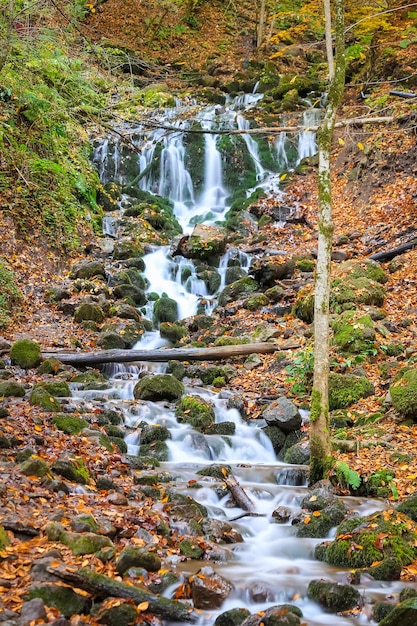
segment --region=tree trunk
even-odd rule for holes
[[[262,45],[264,37],[265,24],[266,16],[266,0],[260,0],[260,8],[258,24],[257,33],[257,49]]]
[[[342,98],[345,78],[344,43],[344,0],[336,0],[336,17],[335,26],[336,48],[335,71],[329,87],[327,108],[317,136],[319,161],[318,182],[319,204],[319,216],[318,225],[319,229],[317,262],[315,286],[314,327],[314,376],[311,400],[310,427],[310,438],[311,456],[309,481],[310,485],[325,477],[331,463],[331,443],[329,429],[328,385],[329,371],[329,315],[330,271],[333,230],[331,185],[330,168],[331,149],[337,110]],[[326,38],[331,37],[326,30]]]
[[[254,353],[265,354],[288,349],[298,349],[299,344],[280,345],[269,343],[258,343],[254,344],[244,344],[203,348],[187,348],[147,350],[106,350],[95,352],[66,353],[56,352],[43,352],[43,358],[55,357],[63,363],[73,365],[94,365],[103,363],[128,362],[140,361],[165,362],[172,360],[189,361],[198,360],[220,360],[235,356],[240,356]]]
[[[234,475],[230,474],[224,477],[224,481],[233,498],[235,502],[243,511],[251,513],[256,511],[255,505],[241,485],[239,483]]]

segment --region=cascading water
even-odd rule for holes
[[[216,424],[230,424],[231,432],[227,436],[197,433],[190,425],[178,422],[173,410],[158,403],[133,401],[133,385],[141,373],[141,368],[114,365],[106,370],[110,377],[108,390],[100,390],[100,397],[122,410],[129,433],[126,438],[129,454],[137,454],[140,438],[139,424],[159,424],[170,428],[171,438],[168,442],[169,460],[161,466],[178,477],[177,488],[189,494],[189,481],[195,482],[196,470],[211,463],[228,463],[242,486],[246,488],[262,517],[245,517],[233,523],[245,541],[230,547],[226,562],[216,564],[215,570],[233,583],[234,590],[221,608],[221,612],[232,608],[246,606],[251,612],[262,611],[274,604],[289,602],[299,605],[304,615],[303,622],[309,626],[361,624],[370,623],[364,615],[358,618],[326,614],[306,597],[307,584],[314,578],[327,578],[340,582],[346,574],[313,559],[314,546],[323,539],[304,539],[296,537],[296,527],[289,522],[282,524],[273,523],[272,512],[281,505],[296,513],[306,492],[306,467],[289,466],[277,461],[270,441],[257,426],[243,420],[237,410],[227,408],[226,394],[207,389],[188,387],[185,393],[198,395],[213,404]],[[233,190],[227,189],[223,181],[222,161],[216,135],[206,135],[204,139],[204,183],[201,193],[195,193],[192,177],[186,166],[186,150],[182,133],[164,134],[160,129],[150,133],[139,126],[132,133],[132,139],[142,150],[137,162],[139,180],[137,184],[141,189],[169,196],[174,203],[174,210],[184,230],[190,229],[190,219],[209,215],[208,223],[223,218],[227,210],[227,197]],[[177,301],[180,319],[195,315],[202,300],[209,300],[205,283],[198,276],[193,262],[178,256],[171,258],[167,247],[158,247],[144,256],[145,268],[144,274],[149,284],[147,291],[166,295]],[[239,129],[248,130],[248,125],[242,114],[235,112],[252,106],[262,96],[254,93],[228,103],[220,112],[214,107],[208,107],[198,114],[202,129],[212,129],[217,124],[237,123]],[[211,516],[230,521],[241,513],[240,508],[230,508],[230,497],[217,493],[212,480],[198,477],[202,487],[191,494],[195,499],[206,506]],[[126,176],[123,165],[118,159],[121,151],[105,141],[96,152],[96,159],[103,182],[113,177],[125,182]],[[257,179],[265,186],[276,184],[277,174],[271,175],[261,165],[256,142],[245,133],[243,138],[254,164]],[[223,257],[217,270],[221,278],[219,291],[225,286],[225,276],[228,266],[237,264],[247,272],[251,258],[238,250],[229,250]],[[308,131],[300,135],[296,162],[315,152],[315,134]],[[153,349],[169,344],[155,331],[145,333],[136,347]],[[370,505],[350,498],[347,505],[364,515],[384,505],[375,501]],[[385,595],[385,587],[379,583],[367,582],[367,597],[382,599]],[[218,611],[202,612],[200,626],[213,626]],[[284,134],[276,146],[280,164],[289,162],[283,150],[286,139]],[[158,175],[152,167],[158,141],[164,142],[159,154],[160,164]],[[165,371],[166,365],[147,365],[143,368],[159,372]],[[318,121],[313,112],[314,118],[305,115],[303,122],[306,127]],[[113,220],[106,221],[106,231],[114,237]],[[94,393],[77,391],[84,398],[91,402]],[[174,113],[171,109],[166,116],[173,125]],[[149,303],[146,315],[152,319],[152,307]],[[181,571],[187,572],[188,563],[181,565]]]

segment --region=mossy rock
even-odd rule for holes
[[[98,610],[97,617],[98,622],[107,626],[130,626],[133,624],[137,623],[137,612],[136,607],[132,604],[127,602],[123,602],[118,605],[107,608],[102,608]]]
[[[127,345],[123,337],[116,332],[110,331],[105,332],[101,332],[97,342],[98,345],[105,350],[120,349],[126,349]]]
[[[71,520],[71,526],[72,530],[79,533],[84,532],[91,532],[96,533],[100,527],[93,515],[87,514],[80,514]]]
[[[79,374],[77,374],[71,378],[71,382],[75,383],[79,383],[86,384],[98,382],[99,383],[105,382],[109,379],[104,374],[96,370],[89,370]]]
[[[35,367],[39,366],[42,360],[40,345],[35,341],[27,339],[23,339],[15,342],[11,347],[10,352],[11,363],[25,369],[35,368]]]
[[[30,404],[36,406],[41,406],[44,410],[52,412],[56,412],[61,410],[61,406],[58,400],[54,397],[42,386],[37,385],[33,389],[30,395],[29,400]]]
[[[73,589],[55,584],[36,585],[30,588],[27,595],[27,599],[31,600],[35,598],[41,598],[45,605],[57,609],[67,618],[69,618],[75,615],[88,614],[91,606],[91,601],[84,596],[76,593]]]
[[[214,424],[215,420],[214,408],[211,404],[198,395],[185,395],[181,400],[176,410],[176,416],[178,421],[188,423],[196,430],[200,432],[205,432]]]
[[[205,270],[198,273],[198,278],[204,281],[207,288],[208,293],[211,295],[215,294],[218,290],[220,286],[221,282],[221,278],[217,271],[211,270]]]
[[[371,259],[364,259],[366,260],[356,261],[349,260],[341,264],[338,269],[338,273],[342,274],[345,276],[349,276],[354,279],[364,277],[368,279],[382,284],[386,283],[389,278],[379,263]]]
[[[279,427],[275,426],[266,426],[262,428],[262,432],[269,438],[272,444],[275,454],[279,454],[284,447],[287,436]]]
[[[98,276],[106,277],[105,267],[103,262],[99,261],[90,261],[88,262],[82,262],[73,267],[69,275],[71,279],[89,279]]]
[[[53,422],[56,427],[61,430],[67,434],[72,435],[79,434],[84,428],[88,427],[88,422],[83,418],[71,415],[64,414],[60,414],[53,417]]]
[[[126,301],[131,302],[138,306],[142,306],[146,304],[147,298],[144,289],[140,288],[135,285],[131,284],[121,284],[114,287],[113,294],[115,298],[128,300]]]
[[[167,439],[171,439],[171,434],[168,428],[164,426],[157,424],[149,424],[144,427],[141,431],[140,439],[142,444],[148,444],[152,443],[156,441],[166,441]]]
[[[295,267],[295,259],[287,259],[278,255],[273,257],[262,257],[255,260],[251,267],[250,272],[258,283],[265,288],[273,287],[277,281],[284,279],[291,278]]]
[[[116,569],[119,574],[123,575],[126,571],[132,567],[140,567],[150,572],[157,572],[161,567],[161,560],[156,552],[134,546],[126,546],[121,552],[116,562]]]
[[[221,336],[223,337],[218,337],[214,342],[213,346],[220,346],[241,345],[250,343],[250,338],[246,337]]]
[[[348,303],[360,304],[376,306],[382,306],[385,296],[385,290],[380,283],[364,277],[353,278],[352,276],[333,280],[331,284],[330,307],[331,311],[337,311],[339,306]]]
[[[332,324],[332,328],[334,332],[333,343],[342,351],[348,353],[365,353],[374,347],[375,332],[373,322],[371,318],[368,314],[364,314],[359,311],[346,311],[336,317]]]
[[[10,540],[6,531],[3,526],[0,525],[0,550],[1,550],[10,544]]]
[[[379,624],[379,626],[414,626],[417,622],[417,598],[411,598],[406,600],[395,607]]]
[[[243,307],[248,310],[253,311],[257,310],[267,305],[268,305],[269,301],[266,295],[259,293],[260,294],[255,294],[244,300]]]
[[[170,342],[175,344],[185,337],[186,337],[188,333],[186,329],[178,324],[166,322],[162,322],[159,327],[159,331],[162,338],[168,339]]]
[[[172,323],[178,320],[178,306],[176,301],[170,298],[165,294],[161,294],[163,295],[156,301],[154,305],[153,316],[157,323],[166,322]]]
[[[39,383],[39,387],[43,388],[51,395],[55,397],[71,397],[71,392],[68,383],[65,381],[55,381],[51,382]],[[34,386],[37,387],[38,385]]]
[[[164,441],[155,441],[149,444],[141,444],[138,453],[139,457],[148,463],[150,463],[154,460],[160,462],[167,462],[169,457],[169,453],[167,445]]]
[[[139,380],[135,386],[133,392],[134,398],[153,401],[166,400],[170,401],[179,399],[184,394],[184,385],[177,379],[173,376],[168,374],[158,374],[151,376],[147,376]]]
[[[40,478],[51,474],[51,470],[49,466],[45,461],[40,458],[36,456],[31,456],[22,462],[20,467],[23,474],[30,476],[36,476]]]
[[[119,239],[115,244],[113,252],[113,260],[125,260],[135,258],[139,258],[143,257],[144,253],[143,245],[135,241],[128,239]]]
[[[207,429],[206,434],[215,435],[227,436],[231,436],[235,434],[236,430],[236,423],[229,421],[225,421],[213,425]]]
[[[321,580],[314,580],[309,583],[307,593],[308,598],[318,603],[328,611],[335,613],[342,611],[349,610],[361,604],[361,596],[359,591],[350,585],[345,585],[329,581]]]
[[[53,472],[71,481],[81,484],[86,484],[89,482],[90,478],[89,474],[84,462],[80,457],[76,459],[59,459],[54,462],[52,466]]]
[[[244,620],[250,616],[250,611],[244,608],[235,608],[224,612],[219,615],[214,622],[214,626],[240,626],[244,621]]]
[[[0,384],[0,397],[22,397],[25,395],[25,391],[24,387],[20,384],[12,381],[2,381]]]
[[[84,302],[77,307],[74,313],[74,318],[77,323],[81,323],[84,321],[91,321],[95,322],[99,324],[103,322],[106,316],[102,309],[100,305],[92,302]]]
[[[374,620],[378,623],[382,621],[396,606],[390,602],[376,602],[373,607],[373,611],[372,616]]]
[[[297,260],[295,265],[297,269],[301,271],[302,272],[307,272],[309,273],[314,271],[316,264],[316,263],[312,258],[306,257],[304,257]]]
[[[416,557],[415,542],[417,538],[416,527],[404,514],[397,512],[379,512],[363,518],[352,519],[342,522],[336,532],[336,538],[331,543],[316,547],[316,558],[323,560],[327,563],[339,567],[347,567],[351,569],[360,568],[365,568],[375,578],[382,573],[375,569],[378,564],[388,558],[396,559],[404,566],[410,564]],[[352,549],[353,543],[362,547]],[[383,534],[383,540],[379,539]]]
[[[410,418],[417,422],[417,369],[414,368],[403,372],[389,389],[392,405],[399,414],[406,418]]]
[[[395,477],[395,473],[391,470],[382,469],[370,474],[367,478],[362,477],[362,481],[359,492],[367,496],[372,497],[387,498],[393,494],[394,483],[392,482]]]
[[[55,357],[49,357],[42,362],[37,371],[41,374],[49,374],[54,375],[64,370],[64,364]]]
[[[139,289],[144,290],[148,287],[148,282],[147,280],[140,270],[134,267],[130,267],[115,274],[111,278],[110,283],[112,286],[123,285],[132,285],[139,288]]]
[[[247,276],[237,281],[226,286],[220,294],[218,302],[220,306],[224,306],[229,303],[234,301],[243,295],[246,294],[257,291],[259,288],[258,282],[251,277]]]
[[[192,520],[199,522],[203,519],[209,516],[207,509],[204,505],[200,504],[190,496],[172,492],[168,492],[169,500],[164,507],[171,517],[179,519]],[[197,534],[201,534],[201,528],[200,532]]]
[[[365,398],[373,394],[375,390],[373,385],[367,378],[350,374],[346,374],[330,373],[329,378],[329,410],[346,408],[358,401],[361,398]]]
[[[314,317],[314,289],[311,285],[307,285],[299,290],[294,304],[292,308],[292,314],[299,319],[309,324],[313,323]]]
[[[179,547],[180,553],[189,558],[194,559],[201,559],[204,554],[204,550],[196,543],[190,540],[185,539],[179,543]]]
[[[193,231],[185,245],[184,255],[188,258],[203,260],[211,260],[219,257],[225,252],[226,246],[226,231],[216,226],[210,226],[198,224]]]
[[[300,465],[308,465],[310,462],[310,447],[305,445],[304,443],[298,442],[285,450],[284,458],[283,459],[285,463]]]
[[[398,505],[397,510],[398,511],[403,513],[409,517],[415,522],[417,522],[417,495],[412,495],[406,499]]]

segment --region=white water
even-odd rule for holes
[[[217,494],[215,479],[196,476],[195,471],[211,463],[231,464],[234,474],[264,517],[245,517],[233,523],[244,538],[244,543],[224,546],[228,562],[212,564],[217,573],[232,581],[235,589],[219,611],[202,612],[200,626],[213,626],[217,614],[235,607],[247,607],[253,613],[278,603],[289,602],[299,605],[304,614],[303,623],[309,626],[342,626],[373,623],[363,613],[355,618],[327,614],[305,597],[308,584],[313,578],[326,578],[345,583],[346,573],[314,560],[314,546],[323,539],[301,539],[296,537],[296,527],[289,522],[285,524],[274,523],[271,514],[279,506],[289,507],[296,514],[300,509],[300,503],[306,492],[306,468],[287,465],[277,460],[269,440],[255,423],[244,421],[235,409],[229,409],[216,391],[192,386],[187,388],[187,393],[196,393],[213,403],[217,423],[228,421],[235,423],[236,433],[226,437],[196,433],[189,425],[176,422],[174,410],[163,403],[133,401],[133,386],[143,367],[120,365],[106,370],[111,377],[108,390],[96,392],[75,392],[90,403],[99,396],[123,411],[128,432],[126,439],[130,454],[137,454],[140,443],[140,422],[165,425],[170,429],[172,438],[168,442],[170,460],[161,467],[177,476],[177,488],[190,495],[208,508],[211,516],[228,521],[242,513],[237,507],[230,508],[230,497]],[[163,142],[159,179],[149,173],[138,182],[141,188],[169,196],[174,202],[175,212],[185,232],[191,230],[190,221],[194,216],[215,215],[208,222],[223,218],[228,209],[226,199],[231,191],[224,187],[222,162],[218,146],[218,136],[206,134],[204,141],[204,190],[197,196],[186,164],[183,137],[181,133],[146,132],[146,141],[141,139],[145,132],[139,127],[135,131],[137,145],[143,147],[138,163],[139,173],[146,170],[154,158],[157,141]],[[148,292],[165,293],[178,302],[179,318],[185,318],[195,314],[202,299],[209,300],[204,282],[198,277],[193,262],[181,257],[170,258],[168,247],[158,247],[144,257],[146,268],[144,273],[149,282]],[[218,128],[217,124],[235,124],[244,131],[250,128],[243,112],[254,105],[263,96],[250,94],[227,103],[220,113],[213,105],[200,112],[197,116],[203,128]],[[279,173],[267,172],[260,163],[257,144],[249,134],[242,135],[254,163],[257,177],[264,188],[274,194],[279,194]],[[229,264],[238,261],[241,268],[247,273],[251,259],[242,252],[229,249],[220,261],[218,271],[221,277],[220,291],[225,285],[225,273]],[[386,593],[396,591],[398,584],[368,582],[359,588],[366,602],[383,599]],[[299,136],[296,162],[315,153],[315,133],[307,130]],[[102,144],[100,155],[102,178],[106,180],[105,162],[110,163],[116,179],[121,170],[116,158],[118,151]],[[135,348],[154,349],[169,344],[155,331],[145,333]],[[347,498],[348,506],[363,516],[385,504],[377,501],[368,502]],[[280,165],[286,168],[289,162],[285,149],[288,138],[283,134],[277,140],[275,147]],[[193,573],[196,567],[193,562],[177,565],[173,556],[173,567],[186,574]],[[303,123],[307,128],[315,123],[317,112],[304,114]],[[190,122],[176,122],[174,108],[165,113],[170,124],[185,125]],[[144,364],[143,368],[155,372],[165,371],[165,364]],[[189,489],[188,482],[197,478],[203,488]],[[106,224],[108,234],[114,236],[110,218]],[[206,308],[209,313],[216,300],[212,298]],[[147,315],[152,320],[152,305],[148,304]],[[257,591],[260,586],[265,590],[263,599]]]

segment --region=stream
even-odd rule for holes
[[[314,547],[324,539],[299,539],[291,522],[276,524],[271,514],[277,507],[284,506],[296,513],[307,490],[307,467],[286,464],[277,460],[270,441],[255,423],[245,421],[236,408],[227,408],[230,391],[186,385],[186,394],[197,394],[214,404],[216,423],[234,422],[235,435],[203,435],[194,431],[189,424],[177,422],[174,412],[163,403],[134,401],[133,388],[143,370],[161,373],[166,372],[167,364],[117,365],[104,367],[109,379],[109,388],[99,393],[108,406],[118,408],[123,412],[127,434],[128,453],[136,456],[140,442],[139,423],[160,424],[169,428],[172,438],[168,441],[169,461],[161,464],[161,470],[176,476],[175,489],[188,494],[207,507],[211,517],[229,521],[242,513],[241,509],[230,506],[230,494],[223,495],[213,488],[213,480],[196,475],[196,470],[214,463],[229,464],[235,476],[248,493],[263,517],[244,517],[232,523],[245,542],[226,546],[228,561],[211,564],[217,573],[232,582],[235,589],[219,610],[202,612],[200,626],[212,626],[218,614],[235,607],[246,607],[253,613],[276,604],[290,602],[303,610],[303,623],[313,626],[325,625],[374,624],[366,607],[403,587],[405,583],[386,583],[364,578],[358,588],[364,598],[364,609],[358,616],[342,616],[326,613],[306,596],[307,584],[316,577],[346,583],[348,574],[314,559]],[[225,167],[219,147],[220,135],[203,134],[201,153],[201,184],[196,184],[187,164],[187,146],[182,133],[148,129],[138,123],[129,129],[131,139],[140,150],[138,154],[129,152],[115,140],[106,139],[97,146],[94,159],[103,184],[112,180],[125,185],[132,171],[143,175],[138,182],[140,189],[168,197],[174,202],[174,212],[185,233],[190,233],[196,223],[213,224],[224,219],[230,206],[229,199],[233,191],[225,179]],[[205,284],[198,276],[193,262],[178,255],[171,257],[169,246],[154,246],[144,257],[148,293],[166,294],[178,303],[179,318],[186,318],[204,310],[209,315],[215,307],[217,295],[225,285],[225,274],[233,252],[229,251],[222,257],[218,270],[222,281],[216,294],[209,295]],[[295,142],[282,133],[270,147],[270,162],[275,163],[275,170],[269,169],[263,162],[258,143],[249,135],[242,136],[247,154],[252,163],[255,185],[280,198],[279,175],[283,168],[293,167],[316,150],[314,133],[307,130]],[[155,113],[154,119],[184,128],[189,124],[187,111],[192,109],[203,130],[215,127],[249,129],[248,114],[262,96],[255,92],[229,101],[224,106],[214,105],[196,108],[195,102],[179,103],[172,109]],[[348,509],[362,516],[388,506],[384,501],[344,497]],[[134,349],[153,349],[169,345],[156,328],[144,334]],[[104,235],[117,240],[119,215],[115,212],[106,214],[103,225]],[[194,573],[208,562],[188,561],[176,564],[171,564],[187,575]],[[233,261],[246,273],[251,261],[250,256],[234,251]],[[321,111],[309,108],[303,116],[306,127],[316,122]],[[98,392],[75,391],[85,401],[93,401]],[[152,320],[152,300],[146,304],[146,317]],[[190,484],[197,478],[202,487],[190,490]],[[171,588],[166,593],[169,597],[175,590]],[[158,168],[152,165],[158,158]]]

